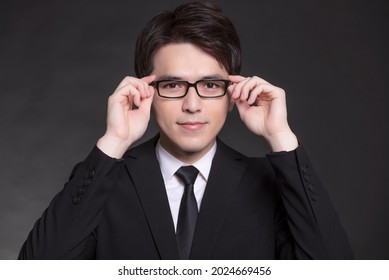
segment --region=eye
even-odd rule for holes
[[[209,91],[213,91],[223,89],[225,85],[223,81],[213,80],[205,80],[201,82],[201,87],[205,90]]]
[[[179,82],[171,81],[165,81],[167,82],[160,83],[161,88],[169,90],[178,89],[183,87],[183,84]]]
[[[178,85],[175,83],[166,83],[168,84],[163,84],[163,88],[167,88],[172,89],[176,88]]]
[[[205,83],[204,87],[208,89],[215,89],[219,87],[220,87],[220,85],[214,82],[208,82],[206,83]]]

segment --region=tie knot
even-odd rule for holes
[[[197,168],[191,165],[189,166],[183,166],[178,169],[175,174],[176,174],[181,181],[185,184],[185,186],[189,185],[193,185],[196,179],[199,172]]]

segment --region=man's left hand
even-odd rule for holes
[[[251,131],[257,135],[264,137],[269,144],[273,152],[284,151],[290,151],[296,149],[298,144],[297,138],[290,128],[287,119],[287,114],[285,92],[282,88],[277,87],[273,85],[261,78],[256,76],[250,77],[246,77],[235,75],[229,75],[228,78],[233,84],[229,87],[229,91],[231,99],[231,105],[236,104],[242,121],[248,128]]]

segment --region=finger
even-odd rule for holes
[[[150,86],[146,82],[142,81],[142,83],[137,84],[137,86],[132,84],[128,84],[117,90],[114,94],[117,95],[122,95],[135,97],[136,94],[138,94],[140,98],[139,100],[150,97],[153,92],[154,92],[154,87]]]
[[[131,95],[134,104],[139,107],[141,103],[141,98],[139,93],[135,92],[131,92],[129,98]]]
[[[243,101],[248,101],[252,91],[257,87],[262,84],[262,79],[261,79],[258,77],[254,76],[246,80],[242,86],[240,90],[240,94],[238,98]]]
[[[130,89],[128,96],[128,98],[129,102],[135,104],[139,109],[141,106],[145,100],[147,105],[149,101],[151,104],[155,90],[154,87],[147,85],[147,89],[142,92],[142,93],[137,90],[136,88],[131,85],[127,85]]]
[[[254,104],[256,101],[258,97],[263,91],[263,86],[261,85],[256,86],[251,92],[250,91],[249,98],[247,99],[247,103],[250,105]]]
[[[262,84],[267,83],[267,82],[260,78],[256,76],[253,76],[243,85],[240,99],[243,100],[248,100],[248,99],[250,95],[251,91]]]
[[[250,98],[251,97],[253,93],[252,91],[254,90],[259,93],[264,90],[267,91],[273,91],[280,88],[278,88],[272,85],[263,79],[257,76],[253,76],[251,79],[246,82],[242,88],[240,98],[242,100],[246,100],[251,104],[254,102],[256,97]],[[258,88],[258,90],[255,89]]]
[[[246,78],[247,77],[245,77],[238,75],[228,75],[228,80],[234,83],[238,83]],[[259,80],[264,83],[269,83],[269,82],[262,78],[257,76],[255,76],[251,77]]]
[[[233,83],[238,83],[246,78],[247,77],[245,77],[238,75],[228,75],[228,80],[232,82]]]
[[[127,87],[128,85],[132,85],[134,87],[141,93],[142,97],[148,96],[150,95],[148,87],[150,82],[154,79],[155,79],[155,75],[151,75],[153,76],[147,76],[140,79],[133,77],[128,76],[124,78],[116,89],[115,92]]]
[[[113,102],[122,103],[120,104],[126,105],[128,102],[130,105],[132,108],[132,104],[139,105],[141,97],[141,95],[143,99],[147,97],[147,93],[143,90],[142,93],[136,88],[131,84],[128,84],[120,88],[111,95],[110,100]]]
[[[271,84],[268,82],[268,81],[258,76],[253,76],[252,78],[260,82],[261,83]]]
[[[235,87],[232,93],[232,96],[230,96],[234,99],[238,99],[241,98],[242,90],[243,86],[250,80],[250,77],[246,77],[248,78],[245,78],[235,85]]]
[[[122,78],[124,79],[120,82],[115,91],[118,90],[123,87],[135,81],[138,78],[127,76],[124,78]]]
[[[149,85],[148,88],[150,94],[149,97],[153,96],[155,92],[155,88],[154,87]]]
[[[228,91],[232,99],[237,99],[237,95],[238,95],[235,91],[236,86],[242,81],[246,79],[247,78],[239,75],[228,75],[228,79],[231,83],[228,89]]]
[[[285,97],[285,93],[283,89],[274,86],[269,84],[260,84],[251,91],[250,96],[247,102],[251,104],[255,103],[257,100],[270,101],[271,101],[277,98],[283,98]]]
[[[141,79],[145,84],[145,89],[148,95],[149,98],[151,96],[153,91],[154,91],[154,87],[150,86],[149,84],[155,80],[156,79],[156,75],[149,75],[151,76],[146,76]]]
[[[240,91],[240,95],[239,97],[241,101],[247,101],[249,98],[251,91],[256,87],[257,87],[259,82],[258,79],[253,78],[249,78],[242,86]]]
[[[236,91],[234,91],[237,84],[245,79],[245,77],[238,75],[228,75],[228,79],[230,82],[230,84],[228,88],[228,92],[230,96],[232,99],[236,99],[234,93]]]
[[[240,81],[236,86],[232,95],[232,98],[237,99],[239,98],[240,100],[245,101],[249,98],[251,90],[252,90],[258,85],[263,83],[268,84],[270,84],[268,82],[258,76],[248,77],[243,80],[241,80],[242,76],[238,76],[237,78],[236,76],[236,80],[240,80]],[[235,76],[234,78],[231,80],[235,80]]]
[[[151,105],[153,101],[153,99],[154,91],[152,91],[150,96],[149,97],[142,100],[138,108],[140,110],[144,112],[145,112],[149,113],[150,111]]]
[[[155,80],[156,76],[156,75],[153,74],[153,75],[143,77],[142,79],[141,77],[141,80],[147,82],[145,83],[149,84]]]

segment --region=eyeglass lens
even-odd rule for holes
[[[226,90],[227,84],[225,80],[200,80],[195,83],[196,90],[199,95],[205,97],[216,97],[223,96]],[[169,81],[160,81],[158,84],[159,95],[166,97],[183,97],[187,92],[189,87],[194,85],[186,81],[177,81],[171,80]]]

